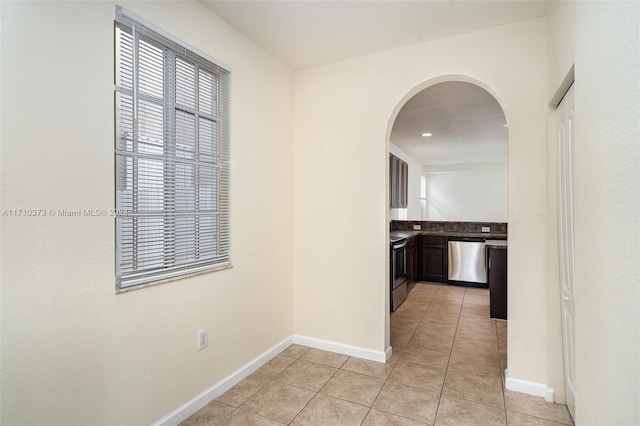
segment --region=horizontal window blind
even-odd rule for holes
[[[229,71],[206,59],[118,9],[116,15],[115,38],[115,99],[116,133],[115,150],[116,186],[116,290],[122,291],[201,272],[230,266],[229,203],[230,198],[228,109],[229,105]]]

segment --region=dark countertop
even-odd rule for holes
[[[503,240],[507,239],[507,234],[491,233],[464,232],[446,231],[436,231],[414,230],[399,230],[390,232],[390,237],[407,238],[422,235],[453,237],[476,237],[485,238],[488,240]]]

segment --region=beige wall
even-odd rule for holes
[[[498,163],[491,163],[439,165],[435,167],[425,166],[426,183],[427,215],[426,220],[441,221],[498,222],[508,222],[508,161]]]
[[[69,217],[19,218],[2,217],[2,339],[1,344],[2,424],[147,424],[162,417],[292,334],[292,210],[292,72],[198,4],[182,2],[134,2],[121,5],[192,46],[232,67],[232,269],[116,295],[114,289],[114,218]],[[2,11],[2,160],[2,209],[53,209],[114,208],[113,28],[115,2],[10,3],[2,1]],[[209,328],[209,349],[196,351],[196,330]]]
[[[171,2],[128,2],[121,5],[232,68],[232,205],[233,269],[118,295],[114,292],[114,227],[112,218],[2,218],[1,321],[1,423],[148,423],[162,417],[292,333],[380,351],[388,347],[387,141],[393,117],[412,94],[446,77],[479,83],[498,98],[510,124],[509,169],[510,283],[509,376],[547,384],[562,393],[555,229],[554,154],[551,137],[547,146],[547,103],[574,60],[576,65],[576,229],[578,422],[585,423],[639,423],[640,343],[639,319],[640,161],[637,148],[640,51],[638,3],[599,5],[554,3],[550,17],[548,58],[546,20],[540,19],[375,54],[293,73],[197,3]],[[1,2],[2,44],[1,208],[83,209],[113,207],[113,23],[115,3],[65,3]],[[208,327],[211,347],[201,352],[196,351],[196,331]]]
[[[388,216],[386,187],[389,126],[402,104],[418,91],[448,75],[459,76],[451,78],[480,83],[496,97],[506,113],[510,132],[509,159],[509,217],[510,247],[509,270],[509,373],[511,377],[542,383],[556,382],[556,378],[549,376],[549,353],[547,321],[547,98],[547,60],[546,19],[535,20],[374,54],[296,73],[294,91],[296,110],[294,141],[294,324],[295,332],[382,351],[388,343],[388,262]]]
[[[554,3],[550,13],[549,93],[553,92],[572,64],[575,63],[575,156],[574,169],[575,185],[576,363],[576,420],[578,424],[640,424],[640,242],[640,146],[638,142],[640,125],[640,2],[560,2]]]
[[[564,378],[563,349],[561,321],[561,310],[560,295],[557,207],[558,208],[556,187],[557,183],[557,131],[554,119],[555,107],[548,107],[548,147],[547,151],[548,169],[548,190],[547,194],[548,214],[548,276],[547,280],[548,298],[548,320],[547,324],[548,336],[548,343],[550,348],[548,361],[551,375],[556,380],[549,385],[555,389],[555,399],[559,402],[566,402],[566,398]],[[569,13],[575,2],[556,2],[553,6],[553,11],[548,18],[549,47],[548,52],[548,76],[547,101],[551,102],[563,83],[563,79],[568,75],[573,64],[573,54],[569,52],[569,48],[573,49],[575,33],[567,28],[576,25]],[[559,18],[565,21],[564,36],[559,40],[559,29],[558,22]]]

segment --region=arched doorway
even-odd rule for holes
[[[482,87],[472,83],[457,81],[447,81],[434,84],[418,92],[405,102],[398,112],[390,132],[390,151],[408,160],[414,169],[409,178],[409,195],[403,209],[391,209],[389,217],[393,220],[465,221],[508,222],[508,126],[503,110],[494,97]],[[422,190],[418,181],[419,176],[422,181]]]
[[[501,102],[491,89],[481,82],[469,77],[457,75],[447,75],[426,81],[410,90],[396,106],[389,120],[387,131],[389,153],[402,157],[408,163],[407,190],[409,194],[407,203],[399,208],[389,208],[388,220],[459,222],[508,222],[508,144],[509,140],[508,119]],[[400,313],[397,323],[409,331],[416,325],[416,319]],[[506,360],[506,328],[503,334],[504,357]],[[426,292],[421,295],[431,303],[433,294]],[[391,330],[394,324],[387,322],[390,331],[389,342],[393,345]],[[408,342],[408,332],[400,340],[400,345]],[[462,293],[457,289],[450,294]]]

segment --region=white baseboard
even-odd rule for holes
[[[389,360],[391,358],[392,354],[392,348],[390,345],[385,351],[385,362]]]
[[[544,397],[545,401],[550,402],[554,402],[554,389],[549,387],[545,384],[509,377],[508,370],[505,370],[505,389],[513,391],[528,394],[533,396]]]
[[[234,372],[162,418],[153,423],[154,426],[176,426],[241,381],[284,350],[293,343],[314,348],[338,353],[379,362],[385,362],[391,357],[391,346],[385,351],[374,351],[369,349],[293,334],[249,362]]]
[[[212,401],[258,369],[293,343],[294,338],[293,334],[261,354],[228,376],[219,381],[209,388],[162,418],[153,423],[153,425],[172,426],[176,426]]]
[[[331,341],[293,334],[293,343],[317,349],[338,353],[355,357],[384,363],[391,355],[391,350],[390,346],[386,351],[376,351],[369,349],[344,344]]]

